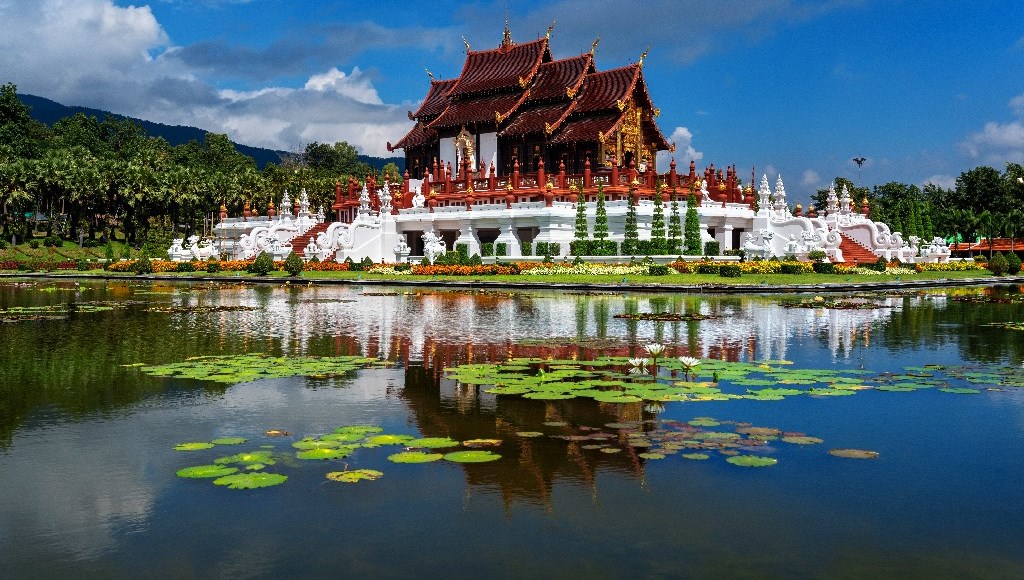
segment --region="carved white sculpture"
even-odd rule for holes
[[[426,200],[422,193],[421,188],[417,187],[415,191],[415,194],[412,199],[412,206],[415,208],[423,208]]]
[[[839,209],[838,200],[835,189],[835,183],[833,182],[829,185],[828,197],[827,195],[826,215],[830,216],[837,213]]]
[[[377,195],[381,214],[387,214],[391,212],[392,203],[391,198],[390,184],[386,179],[382,188],[378,188]]]
[[[845,183],[842,188],[841,194],[839,198],[839,214],[849,214],[851,211],[851,197],[848,188]]]
[[[766,174],[763,174],[758,189],[758,206],[760,211],[767,211],[771,209],[771,192]]]
[[[360,214],[370,212],[370,194],[364,182],[359,198],[360,205],[358,210]]]
[[[701,180],[701,187],[700,191],[702,200],[705,201],[711,201],[710,195],[707,189],[707,180]]]
[[[786,193],[783,181],[779,173],[776,183],[773,197],[774,199],[774,209],[779,212],[789,213],[786,204]]]
[[[432,231],[428,231],[421,236],[424,243],[424,256],[431,265],[437,256],[445,252],[446,250],[443,240]]]

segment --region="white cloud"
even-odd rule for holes
[[[956,182],[956,177],[949,175],[937,174],[929,177],[922,181],[922,185],[932,184],[945,189],[951,189],[955,188]]]
[[[816,188],[820,184],[821,180],[819,174],[815,171],[811,169],[806,169],[803,173],[801,179],[801,185],[806,188]]]
[[[668,139],[669,143],[674,143],[676,147],[676,152],[678,156],[686,161],[692,160],[695,161],[700,161],[704,156],[703,152],[696,150],[693,145],[693,135],[689,129],[681,126],[677,126]]]
[[[335,67],[323,74],[311,76],[305,85],[304,89],[321,91],[332,90],[341,95],[347,96],[358,102],[379,105],[383,103],[376,90],[358,67],[354,68],[350,76]]]
[[[693,145],[693,135],[689,129],[678,125],[667,139],[669,143],[675,143],[675,152],[671,153],[667,151],[659,152],[656,161],[657,166],[659,171],[667,171],[669,167],[670,159],[675,158],[677,162],[677,170],[684,173],[688,171],[689,165],[689,161],[699,162],[704,156],[703,152],[696,150]]]
[[[961,144],[962,149],[972,158],[997,167],[1007,162],[1024,163],[1024,93],[1011,99],[1008,105],[1020,119],[1005,123],[993,121],[986,123],[982,129],[969,135]]]
[[[1012,110],[1019,116],[1024,117],[1024,93],[1013,98],[1008,102]]]
[[[163,123],[188,125],[226,134],[237,143],[293,151],[312,141],[328,142],[347,141],[367,155],[387,156],[386,143],[400,138],[410,127],[403,108],[383,102],[370,77],[356,66],[348,74],[334,67],[310,75],[303,87],[257,86],[249,90],[219,89],[203,79],[202,70],[175,56],[183,49],[172,45],[168,35],[148,7],[119,7],[111,0],[43,0],[39,2],[9,3],[0,1],[0,71],[24,93],[37,94],[67,104],[93,107]]]

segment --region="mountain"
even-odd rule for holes
[[[179,145],[194,140],[202,142],[207,131],[196,127],[176,125],[167,125],[117,114],[102,110],[78,106],[66,106],[49,99],[39,96],[19,93],[18,96],[22,102],[31,108],[31,114],[34,119],[51,126],[59,119],[81,113],[101,120],[109,116],[119,119],[129,119],[139,124],[149,137],[162,137],[172,145]],[[268,163],[279,163],[290,154],[288,152],[250,146],[235,143],[236,150],[253,158],[257,165],[261,169]],[[404,157],[395,157],[387,158],[359,155],[357,159],[379,170],[387,163],[392,162],[397,164],[400,172],[404,172],[405,161]]]

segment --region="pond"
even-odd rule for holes
[[[1020,577],[1024,563],[1024,334],[1024,295],[1020,286],[840,296],[722,296],[603,293],[454,291],[373,286],[273,286],[9,279],[0,281],[0,563],[5,577],[351,576],[548,577]],[[657,361],[651,360],[643,345],[667,345]]]

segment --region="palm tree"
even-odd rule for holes
[[[1003,233],[1010,238],[1010,252],[1014,251],[1015,236],[1022,231],[1024,220],[1024,211],[1017,209],[1012,209],[1003,215],[1002,224]]]
[[[987,240],[989,251],[989,258],[991,259],[993,251],[994,237],[998,234],[1001,224],[1001,220],[999,216],[990,212],[988,209],[977,216],[977,227],[980,232]]]

